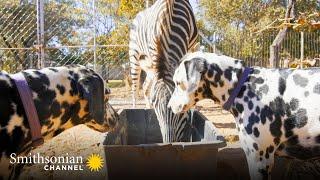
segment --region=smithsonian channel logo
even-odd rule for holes
[[[97,172],[101,170],[103,166],[104,162],[102,157],[98,154],[92,154],[85,159],[83,156],[75,156],[69,155],[67,152],[65,155],[59,156],[44,156],[39,153],[32,154],[30,153],[26,156],[18,156],[14,153],[13,152],[10,156],[10,163],[13,164],[43,164],[43,169],[46,171],[82,171],[86,168],[87,168],[92,172]]]

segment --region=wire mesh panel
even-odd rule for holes
[[[138,12],[153,4],[154,0],[137,0],[133,1],[123,0],[11,0],[6,1],[0,1],[0,69],[12,73],[29,68],[39,68],[51,66],[61,66],[69,64],[81,64],[94,69],[106,80],[109,80],[109,87],[119,88],[127,84],[127,88],[117,89],[113,92],[122,92],[130,102],[130,88],[128,48],[129,38],[129,30],[132,20]],[[239,34],[235,36],[215,34],[209,31],[199,37],[199,41],[203,51],[222,53],[226,55],[245,60],[248,65],[268,66],[269,61],[269,48],[277,33],[276,31],[266,32],[253,38],[251,34]],[[285,60],[294,60],[300,58],[301,43],[301,36],[299,32],[288,32],[287,35],[280,48],[280,66],[284,67]],[[320,30],[312,32],[305,32],[304,38],[304,55],[306,59],[320,58]]]
[[[85,0],[73,1],[75,0],[63,1],[50,0],[45,2],[45,42],[46,40],[45,60],[46,66],[57,66],[76,63],[91,67],[99,72],[106,80],[111,79],[123,79],[128,60],[129,25],[131,21],[127,16],[123,14],[125,10],[121,10],[122,6],[119,1],[105,0]]]
[[[44,61],[46,66],[61,66],[69,64],[80,64],[85,65],[94,61],[93,56],[93,52],[92,43],[94,35],[93,12],[92,4],[88,1],[83,0],[77,1],[72,0],[62,1],[50,0],[46,2],[44,7],[45,21],[45,27],[44,25],[45,33],[45,40],[46,44],[45,49],[45,54]]]
[[[218,34],[208,35],[202,35],[202,39],[199,40],[204,47],[205,51],[211,51],[219,53],[240,59],[245,61],[247,65],[254,66],[262,66],[267,67],[269,63],[270,53],[270,47],[277,35],[279,31],[270,31],[257,35],[253,36],[252,34],[246,33],[239,33],[236,37],[232,36],[222,35]],[[304,59],[307,60],[317,59],[320,58],[320,30],[316,30],[311,32],[304,32],[304,43],[301,43],[301,32],[290,30],[292,31],[288,31],[283,41],[280,46],[280,50],[279,67],[288,67],[288,63],[299,60],[301,57],[301,48],[305,49],[304,50]]]
[[[29,2],[14,0],[8,1],[1,1],[0,4],[0,69],[10,72],[16,72],[23,69],[30,68],[34,67],[36,64],[37,56],[36,49],[33,47],[36,43],[36,36],[37,20],[36,16],[37,12],[36,10],[36,6],[33,2]]]
[[[68,0],[62,1],[56,0],[8,0],[10,1],[0,2],[0,50],[1,64],[6,64],[2,61],[6,61],[20,65],[22,64],[24,68],[36,67],[32,60],[39,57],[35,55],[39,50],[40,42],[37,41],[37,34],[39,30],[37,27],[39,15],[39,10],[44,16],[44,43],[44,56],[45,66],[55,66],[76,63],[96,67],[96,65],[101,67],[109,65],[113,67],[117,66],[122,67],[127,63],[128,59],[129,24],[137,12],[143,9],[144,1],[130,2],[134,8],[126,13],[128,6],[125,6],[125,2],[113,0]],[[40,1],[44,3],[43,10],[36,5]]]
[[[129,74],[128,55],[129,29],[130,23],[137,13],[145,8],[145,0],[129,1],[107,0],[66,0],[62,1],[58,0],[9,0],[0,2],[0,69],[12,73],[31,68],[41,68],[51,66],[63,66],[69,64],[81,64],[96,70],[106,80],[121,81],[110,85],[118,87],[125,85],[123,80],[128,78]],[[128,87],[125,94],[129,95],[130,91]],[[40,39],[43,34],[43,40]]]
[[[0,49],[0,69],[9,73],[14,73],[18,72],[27,68],[32,68],[36,66],[38,57],[37,52],[31,49]]]

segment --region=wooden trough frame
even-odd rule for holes
[[[107,169],[109,179],[149,179],[170,179],[174,178],[195,179],[214,178],[216,174],[217,158],[218,149],[226,146],[224,139],[217,132],[215,127],[201,113],[193,110],[189,112],[190,120],[185,130],[186,133],[185,142],[180,142],[168,144],[162,143],[162,138],[158,121],[153,110],[149,109],[125,109],[120,112],[121,126],[117,128],[114,132],[107,134],[104,144]]]

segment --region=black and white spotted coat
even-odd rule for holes
[[[303,70],[297,69],[270,69],[258,67],[254,67],[240,91],[231,107],[230,112],[234,115],[242,147],[247,157],[251,179],[267,179],[274,164],[274,155],[288,156],[300,159],[308,159],[320,156],[320,68],[308,69]],[[169,104],[174,113],[186,111],[195,105],[197,101],[207,98],[212,99],[217,103],[222,105],[226,102],[236,86],[244,68],[242,61],[225,56],[215,54],[198,52],[187,54],[174,75],[174,80],[176,87]]]
[[[44,139],[48,140],[67,129],[80,124],[85,124],[89,127],[99,131],[104,132],[116,125],[118,116],[111,106],[107,102],[108,95],[110,90],[104,87],[104,81],[96,72],[83,66],[75,65],[51,68],[46,68],[39,70],[26,70],[22,72],[26,79],[31,90],[41,126],[41,132]],[[31,148],[31,137],[29,125],[22,103],[15,84],[13,80],[7,72],[0,72],[0,179],[16,178],[20,172],[13,172],[13,166],[9,164],[9,158],[11,153],[19,154],[28,152]]]

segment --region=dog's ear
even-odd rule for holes
[[[196,70],[201,73],[205,72],[206,70],[207,72],[207,63],[205,59],[203,58],[195,58],[194,60],[195,62]]]
[[[104,98],[105,92],[103,80],[98,76],[96,75],[91,75],[83,78],[79,79],[78,86],[80,98],[81,98],[87,101],[88,103],[89,108],[89,112],[92,118],[99,123],[103,123],[104,119],[104,110],[105,112],[104,103]]]
[[[207,63],[205,59],[201,58],[194,58],[192,59],[183,63],[185,63],[185,67],[187,76],[187,79],[190,79],[194,73],[198,72],[198,73],[202,74],[202,73],[207,71]]]

